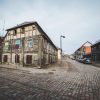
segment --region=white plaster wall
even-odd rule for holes
[[[58,50],[58,60],[62,59],[61,58],[61,50]]]
[[[20,33],[17,33],[16,36],[16,38],[20,38]]]

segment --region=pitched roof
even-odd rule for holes
[[[15,26],[8,29],[7,30],[7,31],[21,27],[33,24],[37,21],[31,21],[29,22],[24,22],[20,24],[18,24]]]
[[[92,46],[92,43],[88,41],[86,42],[78,48],[75,52],[79,50],[80,50],[81,46],[82,47],[87,43],[91,44]]]
[[[100,39],[96,41],[92,46],[96,45],[96,44],[100,43]]]
[[[84,43],[81,47],[83,46],[87,43],[91,44],[92,46],[92,43],[88,41]]]

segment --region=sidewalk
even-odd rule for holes
[[[100,67],[100,63],[92,63],[92,65],[97,66],[95,67]]]
[[[16,70],[28,71],[30,73],[53,73],[51,74],[55,73],[59,73],[62,69],[63,70],[67,69],[66,70],[68,69],[68,64],[65,65],[67,66],[60,66],[59,63],[55,63],[55,64],[50,65],[46,68],[32,67],[24,66],[26,67],[24,67],[20,65],[18,66],[19,65],[7,64],[0,64],[0,68],[6,68]]]

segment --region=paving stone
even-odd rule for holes
[[[89,65],[82,64],[74,61],[69,61],[68,64],[65,61],[64,67],[58,67],[47,72],[50,72],[48,73],[32,73],[28,71],[19,70],[15,70],[3,68],[0,68],[0,100],[100,100],[100,68],[97,68],[93,66]]]

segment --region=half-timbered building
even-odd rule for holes
[[[75,51],[74,56],[76,60],[82,59],[85,58],[91,58],[91,46],[93,44],[88,41],[86,42],[79,48]]]
[[[57,61],[57,49],[53,42],[51,40],[48,36],[39,25],[37,22],[25,22],[23,23],[18,25],[14,27],[7,29],[7,34],[5,36],[3,46],[3,55],[2,59],[3,63],[12,64],[20,65],[24,66],[28,65],[33,66],[43,66],[47,64],[54,63]]]

